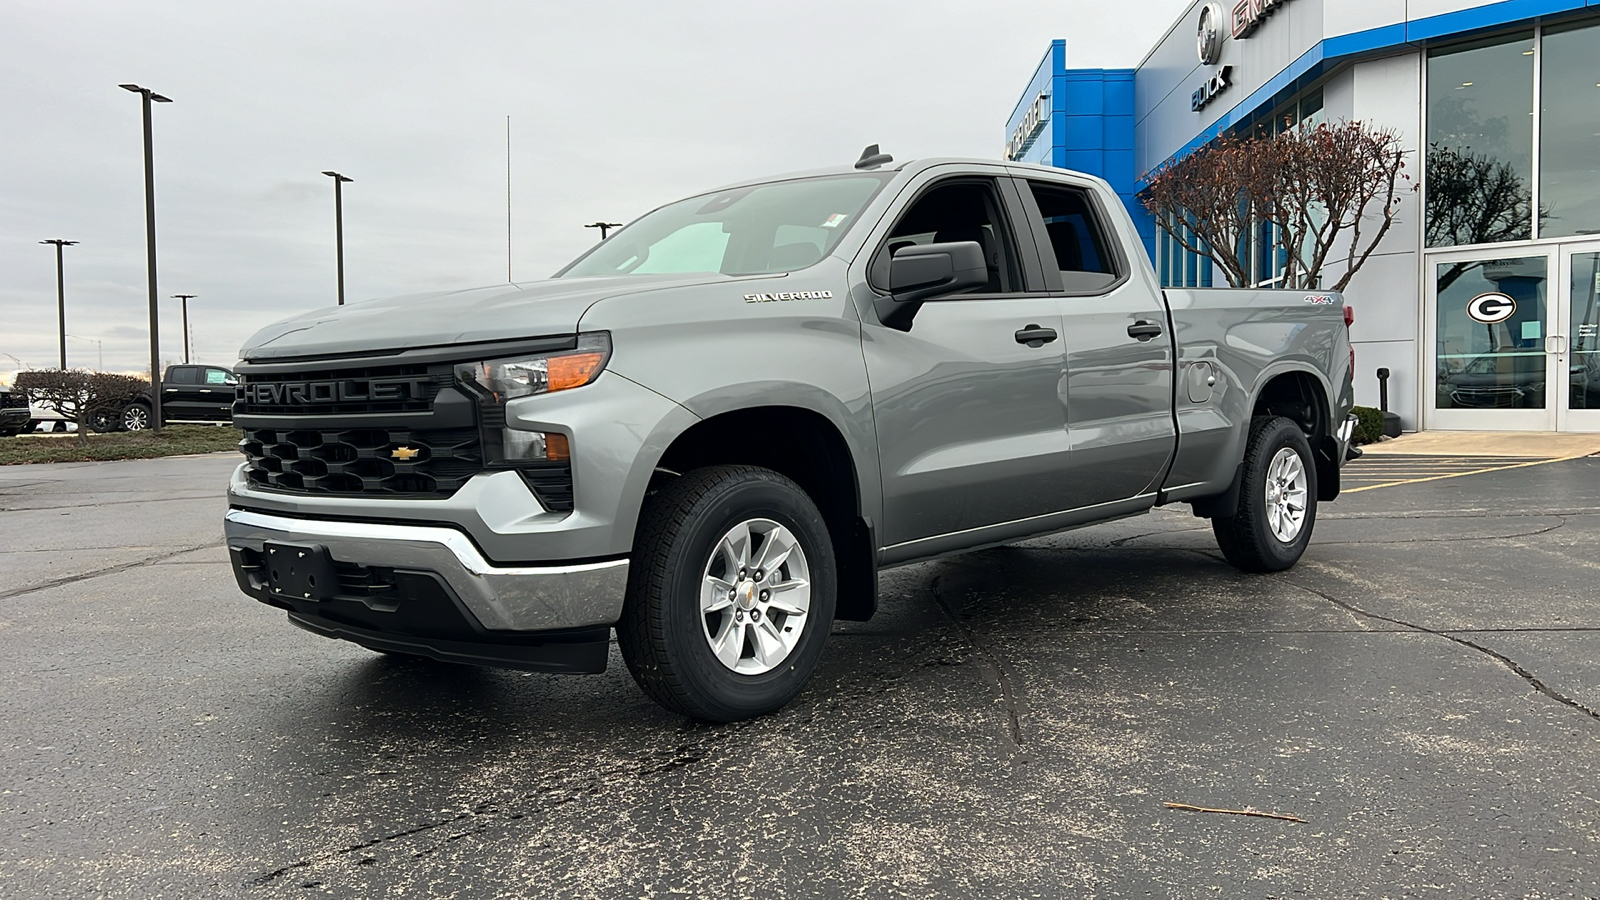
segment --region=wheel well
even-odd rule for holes
[[[838,573],[837,618],[863,622],[872,616],[876,603],[876,553],[873,538],[860,512],[860,494],[854,463],[843,436],[830,420],[814,411],[793,407],[763,407],[726,412],[695,424],[673,441],[659,462],[651,492],[664,480],[701,467],[731,464],[755,465],[776,471],[795,481],[811,498],[823,516],[833,542]]]
[[[1320,383],[1309,372],[1297,371],[1277,375],[1265,385],[1256,400],[1251,416],[1281,416],[1295,423],[1306,435],[1312,449],[1318,480],[1318,500],[1332,500],[1338,496],[1340,463],[1335,457],[1338,451],[1337,443],[1329,432],[1329,400]]]

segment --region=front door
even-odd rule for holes
[[[937,298],[922,306],[907,332],[865,321],[862,345],[870,384],[884,492],[884,516],[879,539],[894,552],[915,556],[930,538],[1041,516],[1068,508],[1070,476],[1063,384],[1063,346],[1060,301],[1024,278],[1022,255],[1033,250],[1017,240],[1018,229],[994,179],[963,178],[927,184],[873,252],[873,264],[886,272],[890,253],[903,243],[977,241],[983,248],[990,265],[990,284],[965,293]]]
[[[1436,354],[1427,424],[1431,428],[1475,430],[1600,431],[1600,259],[1600,244],[1584,243],[1542,248],[1507,249],[1496,255],[1472,250],[1431,255],[1429,336]]]
[[[201,372],[198,388],[200,402],[196,410],[197,416],[210,420],[225,420],[230,419],[237,381],[229,370],[215,367],[206,367]]]
[[[1562,431],[1600,432],[1600,243],[1563,246],[1560,251],[1560,284],[1565,295],[1556,310],[1556,327],[1551,335],[1551,349],[1558,359],[1558,367],[1564,371],[1556,406],[1557,428]]]

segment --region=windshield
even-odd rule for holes
[[[605,276],[668,273],[716,273],[740,275],[790,272],[809,267],[829,253],[890,175],[877,173],[813,178],[748,186],[686,199],[657,209],[624,228],[559,273],[556,277]]]

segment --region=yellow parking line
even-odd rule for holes
[[[1579,454],[1549,459],[1543,459],[1498,466],[1494,466],[1468,471],[1414,478],[1369,485],[1342,490],[1341,494],[1365,491],[1385,487],[1419,483],[1518,468],[1528,467],[1583,458],[1593,454],[1587,451]]]

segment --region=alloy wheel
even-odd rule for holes
[[[803,636],[811,604],[810,572],[804,550],[791,530],[771,519],[757,518],[736,524],[717,542],[705,567],[700,594],[701,629],[713,654],[724,667],[743,675],[758,675],[772,670],[787,659]]]
[[[150,421],[150,413],[145,407],[136,404],[124,409],[122,420],[124,429],[130,431],[138,431],[148,429]]]
[[[1282,447],[1277,451],[1268,467],[1265,484],[1267,524],[1274,537],[1282,543],[1292,543],[1299,535],[1304,525],[1307,505],[1307,479],[1304,464],[1299,454],[1292,447]]]

